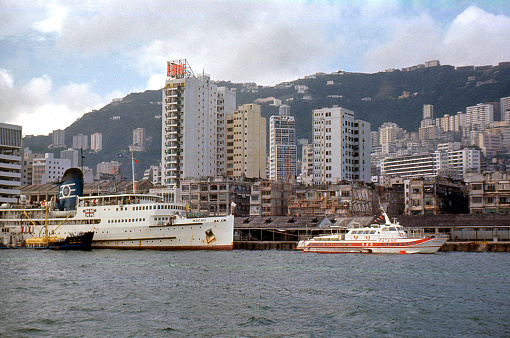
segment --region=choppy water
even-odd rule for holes
[[[438,253],[434,255],[362,255],[354,254],[326,255],[288,251],[177,252],[96,250],[85,252],[20,250],[0,250],[0,336],[41,337],[114,337],[215,336],[238,337],[351,337],[355,336],[456,337],[510,337],[510,253]]]

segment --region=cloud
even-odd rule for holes
[[[60,33],[65,19],[67,18],[68,12],[67,8],[56,3],[56,1],[52,1],[44,5],[47,11],[47,18],[36,22],[32,25],[35,29],[43,33]]]
[[[496,64],[500,61],[510,61],[510,17],[503,15],[496,15],[485,11],[472,5],[459,15],[451,24],[446,33],[442,42],[442,53],[446,62],[457,65],[469,65]]]
[[[471,6],[463,11],[448,24],[442,24],[428,14],[407,17],[401,16],[388,17],[391,27],[385,41],[368,49],[364,56],[365,71],[379,71],[385,68],[397,68],[409,66],[433,59],[439,59],[443,64],[460,65],[475,65],[496,64],[501,61],[509,61],[510,49],[510,17],[503,15],[497,15],[489,13],[475,6]]]
[[[66,128],[85,113],[103,106],[113,98],[121,96],[119,92],[110,93],[104,97],[92,92],[88,83],[72,83],[59,87],[54,86],[51,78],[47,75],[32,79],[22,86],[17,86],[14,80],[5,69],[0,69],[0,119],[5,122],[21,125],[24,135],[31,134],[39,135],[51,133],[54,129]]]

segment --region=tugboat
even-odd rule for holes
[[[376,253],[409,254],[413,253],[430,254],[436,253],[448,239],[448,235],[426,235],[421,231],[416,231],[406,230],[397,222],[392,223],[386,213],[383,210],[384,224],[373,224],[368,227],[362,227],[346,229],[344,233],[340,233],[314,237],[310,239],[300,241],[295,249],[305,252],[330,253]]]
[[[60,237],[53,236],[41,237],[36,237],[30,238],[25,241],[25,248],[43,249],[66,250],[87,250],[91,249],[92,240],[95,232],[91,231],[90,232],[80,233],[74,235],[70,235],[64,238]]]

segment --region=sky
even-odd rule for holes
[[[122,0],[116,1],[90,0],[0,0],[0,122],[21,125],[24,135],[47,135],[54,130],[67,127],[86,113],[130,93],[163,87],[167,60],[187,59],[195,74],[203,72],[210,74],[211,79],[272,85],[297,79],[316,72],[344,71],[373,73],[390,68],[401,68],[433,60],[456,66],[497,64],[502,61],[510,61],[510,0],[367,0],[318,1],[280,0],[267,1],[229,0]]]

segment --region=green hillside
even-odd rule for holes
[[[502,97],[510,96],[510,65],[501,65],[484,71],[470,70],[457,70],[452,66],[445,66],[419,69],[408,72],[399,71],[370,74],[357,73],[317,74],[315,78],[301,79],[292,82],[287,86],[259,87],[254,91],[243,91],[243,85],[227,82],[219,82],[217,86],[225,86],[237,89],[237,104],[251,103],[258,99],[273,97],[290,106],[292,115],[296,117],[297,138],[311,138],[312,109],[337,105],[354,111],[357,117],[369,121],[372,125],[372,130],[376,130],[384,122],[395,122],[408,131],[417,131],[421,120],[423,104],[433,104],[436,118],[445,114],[454,114],[478,103],[498,101]],[[127,178],[131,177],[131,163],[127,148],[132,142],[132,130],[138,128],[145,128],[149,141],[144,152],[134,153],[138,163],[135,170],[137,178],[141,178],[145,169],[160,162],[161,146],[161,119],[154,116],[161,115],[161,90],[153,90],[127,95],[122,101],[110,103],[101,109],[86,114],[66,129],[66,145],[71,146],[73,136],[79,133],[90,135],[98,132],[103,134],[103,150],[97,154],[89,153],[85,154],[85,165],[94,168],[98,162],[117,160],[121,163],[122,172]],[[47,149],[52,139],[47,136],[37,136],[24,139],[24,147],[28,147],[34,152],[42,153],[53,151],[59,155],[60,149]],[[270,105],[269,101],[261,104],[263,116],[268,118],[272,115],[278,113],[278,107]],[[308,89],[305,94],[298,94],[295,85],[306,85]],[[408,98],[398,98],[405,92],[411,93]],[[333,95],[342,97],[327,97]]]

